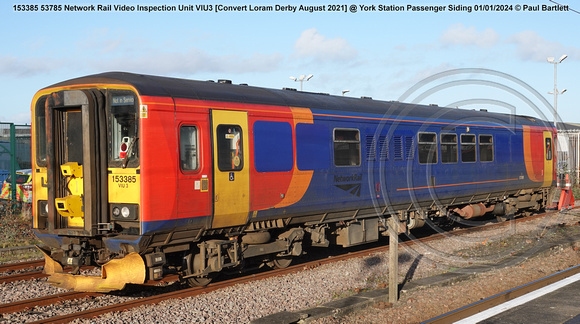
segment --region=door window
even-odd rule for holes
[[[243,169],[244,162],[242,138],[242,128],[238,125],[218,125],[216,130],[217,144],[218,165],[219,171],[239,171]]]
[[[552,160],[552,142],[551,138],[545,138],[545,142],[546,156],[546,160]]]

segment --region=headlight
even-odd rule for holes
[[[137,220],[139,219],[139,209],[137,204],[111,204],[110,207],[111,218],[114,220],[128,221]]]
[[[41,217],[47,217],[48,215],[48,202],[44,200],[40,200],[39,202],[38,200],[38,215]]]
[[[122,207],[121,211],[122,217],[126,219],[129,218],[130,214],[130,209],[127,207]]]

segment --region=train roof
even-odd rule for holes
[[[421,119],[434,119],[462,120],[466,122],[477,121],[481,122],[486,121],[498,124],[507,124],[541,126],[552,126],[549,122],[534,117],[496,113],[484,111],[441,107],[434,105],[408,104],[395,101],[384,101],[367,98],[357,98],[299,91],[292,89],[275,89],[233,84],[228,81],[202,81],[158,76],[121,72],[107,72],[73,79],[52,85],[46,88],[68,86],[82,84],[123,84],[130,85],[137,89],[140,95],[169,97],[224,102],[244,103],[317,109],[357,114],[374,114]]]

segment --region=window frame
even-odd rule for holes
[[[219,171],[224,172],[238,172],[243,170],[245,165],[245,149],[243,145],[243,139],[244,135],[242,126],[235,124],[220,124],[216,126],[216,140],[217,150],[216,154],[217,164]],[[239,159],[239,165],[232,168],[225,168],[224,165],[225,160],[222,159],[224,158],[222,144],[220,136],[223,134],[219,131],[223,128],[227,128],[228,127],[235,128],[239,128],[239,141],[240,145],[239,149],[239,153],[241,156]],[[223,133],[224,136],[227,133]],[[229,161],[227,165],[229,166]]]
[[[179,167],[182,173],[198,173],[201,167],[200,164],[200,141],[199,136],[200,132],[199,130],[199,126],[194,124],[182,124],[179,128]],[[183,153],[184,155],[184,145],[182,140],[184,136],[182,132],[186,128],[191,128],[195,129],[195,159],[196,169],[185,169],[184,166]]]
[[[361,151],[361,147],[360,130],[356,128],[333,128],[333,160],[334,166],[339,167],[360,167],[362,162]],[[351,150],[351,145],[355,145],[358,154],[356,155],[357,160],[357,164],[337,164],[337,144],[341,145],[345,143],[349,144],[348,147],[349,154],[348,159],[350,160],[356,156],[351,156],[350,152]],[[356,132],[355,138],[354,140],[350,139],[337,140],[337,131],[343,131]]]
[[[477,140],[477,136],[474,134],[469,134],[464,133],[460,134],[460,149],[461,163],[476,163],[478,160]],[[473,146],[474,153],[475,155],[473,160],[465,161],[464,162],[463,155],[463,147],[466,146]],[[474,141],[472,142],[463,142],[463,137],[466,136],[473,137]]]
[[[439,155],[438,150],[438,137],[436,132],[417,132],[417,144],[418,160],[419,164],[424,164],[422,165],[431,164],[437,164],[439,159],[438,156]],[[427,154],[426,161],[424,162],[422,161],[424,156],[422,153],[423,152],[422,147],[427,145],[431,146],[430,147]],[[435,142],[427,142],[421,140],[421,135],[431,135]],[[432,156],[431,152],[434,152],[434,162]],[[431,155],[431,160],[428,159]]]
[[[46,167],[47,165],[46,124],[45,104],[48,97],[48,95],[44,95],[37,100],[35,109],[34,122],[35,132],[35,157],[37,165],[41,167]]]
[[[494,144],[493,135],[489,134],[479,134],[478,139],[478,145],[479,161],[484,163],[493,162],[494,162],[495,158],[494,151]],[[483,160],[481,159],[483,155],[481,153],[482,148],[487,146],[491,147],[491,160]],[[490,143],[483,143],[483,145],[481,140],[482,136],[488,137],[492,140],[491,141]]]
[[[459,161],[459,154],[458,135],[455,133],[441,133],[440,135],[441,163],[445,164],[458,163]],[[444,161],[444,156],[448,156],[443,154],[443,148],[444,144],[446,146],[454,146],[455,150],[455,160],[453,161]],[[444,142],[443,138],[444,136],[448,136],[451,135],[455,137],[455,141],[453,142]]]
[[[546,161],[550,161],[553,160],[553,154],[554,156],[553,149],[553,139],[550,137],[545,137],[544,144],[546,154],[545,155],[545,159]]]
[[[140,164],[140,124],[141,120],[140,111],[140,97],[131,90],[116,89],[112,89],[107,92],[107,143],[108,149],[107,158],[109,167],[112,168],[122,167],[125,159],[128,168],[137,168]],[[119,124],[115,124],[122,110],[126,110],[128,115],[134,114],[133,127],[133,131],[128,131],[127,136],[122,135],[124,125]],[[129,138],[127,151],[128,157],[126,158],[115,157],[119,154],[120,144],[123,142],[123,138]],[[126,103],[125,105],[114,102],[114,98],[122,98],[132,97],[132,105]],[[119,110],[116,112],[113,110]]]

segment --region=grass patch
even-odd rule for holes
[[[36,237],[32,229],[32,215],[29,203],[22,205],[9,202],[2,202],[0,205],[0,248],[14,247],[19,246],[35,244],[40,242]]]

